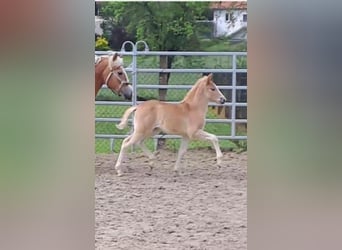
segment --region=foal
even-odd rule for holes
[[[152,136],[157,134],[161,131],[167,134],[174,134],[182,137],[177,159],[173,171],[178,172],[180,161],[187,149],[189,141],[194,139],[209,140],[211,141],[216,151],[217,164],[221,165],[222,152],[220,150],[217,137],[213,134],[204,131],[205,121],[209,100],[221,104],[227,100],[212,80],[212,74],[199,79],[180,103],[174,104],[167,103],[154,100],[147,101],[137,106],[133,106],[125,111],[121,123],[117,125],[117,129],[122,129],[127,125],[127,121],[130,114],[135,111],[134,124],[134,132],[123,140],[121,150],[115,166],[118,176],[122,176],[122,171],[120,167],[126,150],[132,145],[138,145],[151,161],[155,156],[148,150],[144,144],[144,140]]]

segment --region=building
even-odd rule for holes
[[[247,1],[220,1],[218,2],[212,2],[210,6],[213,12],[213,23],[214,27],[213,33],[213,37],[230,36],[231,40],[247,40]]]
[[[101,25],[103,22],[104,21],[100,14],[100,12],[101,2],[99,2],[95,1],[95,34],[101,36],[103,35],[103,31],[101,27]]]

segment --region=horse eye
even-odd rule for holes
[[[122,75],[123,73],[122,72],[118,72],[118,75]]]
[[[215,91],[216,89],[215,88],[211,88],[211,91]]]

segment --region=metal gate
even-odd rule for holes
[[[130,64],[125,68],[132,83],[133,91],[132,101],[124,101],[120,99],[114,100],[95,100],[96,107],[95,128],[96,147],[100,140],[106,140],[103,150],[96,150],[96,152],[101,152],[118,151],[121,142],[131,131],[117,132],[114,128],[114,123],[118,123],[124,110],[130,106],[141,103],[136,96],[143,95],[153,95],[153,99],[158,99],[156,92],[160,89],[167,89],[167,93],[173,93],[180,92],[179,96],[171,98],[170,103],[181,101],[185,94],[202,75],[208,73],[213,73],[215,82],[228,99],[228,102],[222,105],[214,103],[209,103],[210,107],[224,106],[224,116],[220,115],[215,115],[213,109],[208,109],[211,113],[211,117],[207,117],[206,122],[214,131],[206,131],[216,134],[220,141],[235,140],[247,140],[247,134],[236,130],[238,125],[243,125],[247,128],[247,60],[247,52],[206,52],[162,51],[149,51],[147,44],[143,41],[139,41],[135,44],[127,40],[122,46],[120,53],[124,58],[125,65]],[[159,68],[159,56],[174,56],[174,61],[173,68],[169,69],[163,69]],[[159,73],[170,73],[172,79],[168,85],[159,85]],[[153,138],[153,147],[155,147],[158,138],[175,139],[181,138],[175,135],[158,135]],[[237,109],[244,109],[243,116],[237,117]],[[109,52],[96,51],[94,55],[107,55]],[[227,124],[227,127],[222,129],[221,134],[217,134],[219,129],[214,129]],[[236,76],[245,75],[245,82],[238,81],[240,78]],[[145,45],[141,51],[137,49],[140,44]],[[107,116],[101,111],[105,109],[109,110]],[[126,50],[127,45],[131,45],[131,51]],[[107,87],[103,87],[100,91],[106,91]],[[103,128],[108,126],[108,130]]]

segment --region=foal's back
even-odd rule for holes
[[[186,137],[191,137],[190,133],[194,130],[204,127],[204,118],[199,120],[197,115],[191,114],[189,104],[182,102],[183,103],[172,104],[159,101],[155,100],[151,100],[143,103],[138,106],[135,115],[135,124],[134,129],[139,133],[143,133],[149,136],[153,134],[156,129],[158,129],[168,134],[174,134]]]

